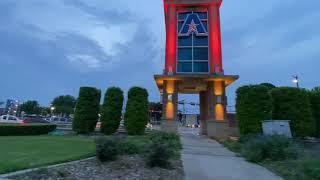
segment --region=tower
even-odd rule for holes
[[[177,117],[178,101],[178,93],[193,94],[199,94],[200,106],[201,133],[211,136],[218,136],[223,135],[227,124],[226,113],[227,97],[224,89],[240,77],[233,75],[225,75],[223,70],[221,40],[220,17],[220,7],[223,0],[164,0],[164,4],[166,31],[166,45],[165,66],[163,74],[153,76],[162,95],[163,109],[163,128],[168,129],[175,129],[176,126],[174,121]]]

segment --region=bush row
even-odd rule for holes
[[[81,87],[78,100],[76,106],[75,115],[73,123],[73,130],[81,134],[86,134],[94,131],[96,124],[98,120],[98,114],[101,110],[101,132],[107,135],[115,133],[119,126],[121,119],[124,96],[123,98],[123,92],[120,88],[114,87],[109,88],[106,92],[103,104],[100,108],[101,91],[95,88],[89,87]],[[129,135],[139,135],[144,134],[145,128],[148,121],[148,93],[146,89],[138,87],[134,87],[129,90],[128,95],[128,99],[126,107],[125,120],[125,127]]]
[[[244,86],[238,88],[236,102],[237,119],[239,122],[239,127],[241,135],[261,133],[261,122],[264,120],[274,119],[285,120],[291,120],[291,128],[294,135],[302,137],[320,135],[320,90],[306,91],[308,90],[289,87],[282,87],[276,88],[270,84],[264,83],[265,84]]]
[[[32,135],[39,135],[48,134],[48,133],[53,131],[56,129],[56,125],[50,124],[46,125],[42,124],[22,125],[2,125],[4,124],[0,125],[0,136],[13,136]]]
[[[170,160],[176,158],[180,156],[180,151],[182,147],[179,136],[174,133],[160,132],[156,131],[140,139],[137,139],[137,136],[132,139],[132,137],[119,137],[115,136],[107,137],[101,137],[96,140],[96,146],[97,156],[99,160],[103,162],[108,161],[116,160],[118,155],[131,154],[139,154],[144,155],[146,162],[148,166],[152,167],[156,166],[165,168],[170,167]]]

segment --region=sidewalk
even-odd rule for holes
[[[215,141],[203,136],[199,136],[197,129],[185,128],[181,128],[179,131],[183,145],[182,159],[186,178],[188,180],[246,180],[283,180],[269,171],[265,168],[256,164],[250,163],[246,161],[240,157],[236,157],[234,153],[228,150],[216,141]]]

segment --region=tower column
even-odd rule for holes
[[[216,22],[214,23],[210,23],[209,26],[209,33],[210,55],[210,73],[223,73],[222,62],[222,57],[221,42],[221,38],[220,19],[220,14],[219,10],[220,6],[217,4],[211,4],[208,9],[209,20],[212,22]]]
[[[176,55],[177,49],[176,51],[177,37],[177,25],[176,6],[171,4],[170,5],[166,4],[166,8],[165,8],[167,12],[166,15],[166,48],[165,73],[175,73],[176,71]]]
[[[177,88],[178,88],[177,84],[178,82],[174,80],[165,80],[163,86],[163,94],[162,98],[163,106],[162,116],[163,120],[162,123],[162,127],[164,130],[175,131],[177,130],[176,120],[177,116],[178,104],[178,92]]]
[[[208,112],[208,104],[207,93],[208,95],[207,91],[202,91],[199,93],[200,105],[200,124],[201,128],[200,133],[203,135],[207,135],[207,128]]]

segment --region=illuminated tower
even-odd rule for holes
[[[219,136],[220,132],[227,123],[226,116],[226,110],[227,100],[225,92],[225,88],[239,78],[235,75],[225,75],[223,69],[221,43],[220,16],[219,10],[223,0],[164,0],[164,5],[166,28],[166,47],[165,66],[163,74],[159,75],[155,75],[155,79],[161,94],[162,93],[164,128],[169,129],[175,128],[175,120],[177,116],[178,102],[178,93],[187,94],[199,94],[200,102],[200,110],[201,130],[202,134],[207,134],[210,136]]]

